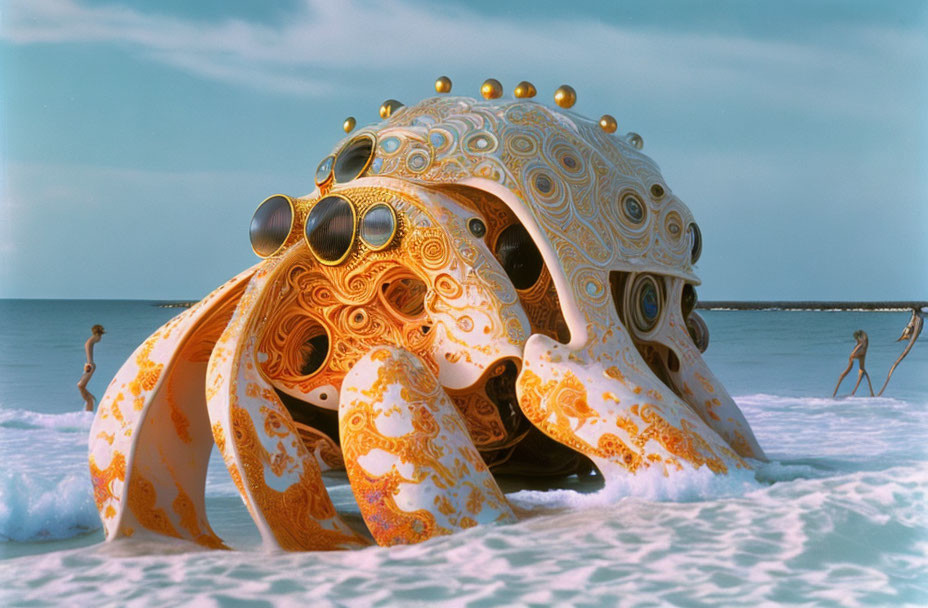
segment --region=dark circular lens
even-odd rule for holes
[[[687,329],[690,336],[696,346],[700,352],[705,352],[709,344],[709,330],[704,320],[697,313],[693,313],[687,317],[686,322]]]
[[[640,297],[640,302],[642,314],[646,322],[651,323],[657,319],[659,312],[659,304],[656,290],[653,284],[646,284],[642,289]]]
[[[355,138],[349,142],[337,154],[334,166],[334,172],[335,180],[339,183],[346,183],[360,176],[367,168],[373,156],[375,145],[374,139],[368,135],[364,135]]]
[[[267,257],[276,253],[286,240],[292,228],[293,218],[293,211],[290,200],[282,195],[275,195],[265,200],[254,213],[249,230],[252,247],[256,254],[262,257]]]
[[[660,198],[664,196],[665,192],[663,187],[659,184],[653,184],[650,188],[651,195],[655,198]]]
[[[534,285],[540,276],[544,263],[540,252],[525,228],[520,224],[513,224],[504,230],[497,239],[495,247],[495,253],[496,257],[506,272],[516,289],[526,289]]]
[[[634,224],[640,224],[643,222],[645,215],[645,210],[643,205],[636,197],[629,195],[623,199],[623,210],[626,217]]]
[[[322,160],[317,167],[315,175],[315,181],[318,186],[328,181],[331,177],[333,166],[335,159],[335,155],[330,155]]]
[[[377,251],[383,249],[392,241],[397,229],[396,218],[392,207],[384,203],[377,203],[368,209],[362,217],[360,229],[360,237],[371,249]]]
[[[353,205],[343,198],[336,196],[330,196],[319,201],[311,210],[306,220],[305,231],[306,240],[311,250],[320,261],[330,265],[340,263],[348,254],[354,241],[356,229],[356,217]]]
[[[681,300],[681,305],[683,317],[685,320],[694,309],[698,300],[696,290],[692,284],[686,283],[683,288]]]
[[[652,275],[640,275],[632,284],[630,296],[631,297],[632,321],[636,329],[642,333],[648,333],[656,327],[661,313],[661,293],[658,283]]]
[[[701,255],[702,245],[702,240],[701,231],[696,223],[690,223],[688,230],[692,236],[691,259],[693,264],[697,263]]]
[[[468,227],[470,231],[474,236],[478,238],[482,238],[486,233],[486,227],[482,220],[478,218],[471,218],[468,223]]]

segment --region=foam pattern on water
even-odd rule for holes
[[[87,533],[102,528],[99,516],[93,501],[92,491],[88,491],[90,484],[89,474],[70,474],[60,479],[36,476],[28,476],[21,473],[1,473],[0,478],[0,541],[38,541],[69,538],[73,536]]]
[[[484,526],[415,546],[329,553],[285,554],[265,552],[220,459],[214,451],[207,481],[207,504],[214,527],[237,552],[205,552],[185,542],[139,538],[66,550],[40,549],[56,538],[96,538],[86,532],[100,529],[86,465],[89,413],[39,414],[25,410],[0,408],[0,540],[0,547],[23,547],[36,554],[4,560],[0,566],[0,605],[236,605],[237,600],[257,605],[336,604],[350,606],[407,605],[636,605],[751,606],[791,603],[817,606],[927,605],[928,541],[928,404],[923,394],[918,400],[816,397],[751,393],[735,397],[772,461],[722,477],[691,468],[665,478],[658,473],[635,477],[597,492],[523,490],[507,494],[521,520],[510,526]],[[326,484],[339,511],[355,517],[358,511],[344,476],[327,476]]]
[[[894,468],[880,473],[859,472],[823,479],[800,479],[754,490],[741,497],[685,503],[661,503],[628,497],[613,504],[576,510],[567,502],[562,512],[531,517],[511,526],[486,526],[414,546],[327,553],[202,552],[183,542],[134,540],[6,561],[1,577],[8,596],[40,605],[70,604],[157,605],[187,603],[208,606],[234,605],[233,600],[283,606],[320,602],[351,606],[464,604],[474,606],[533,604],[652,606],[656,604],[747,606],[792,603],[820,606],[922,604],[926,598],[921,581],[928,567],[924,539],[927,466]]]

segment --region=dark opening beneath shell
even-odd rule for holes
[[[516,289],[526,289],[532,287],[538,279],[544,266],[543,259],[540,252],[523,225],[519,224],[513,224],[501,232],[495,244],[495,256],[506,272]]]

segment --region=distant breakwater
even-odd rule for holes
[[[928,301],[749,301],[715,300],[713,301],[698,301],[696,308],[707,310],[753,310],[776,311],[905,311],[915,308],[928,307]],[[189,308],[197,301],[172,301],[170,302],[157,302],[153,305],[163,308]]]
[[[730,301],[724,300],[710,301],[698,301],[696,308],[700,309],[713,310],[754,310],[777,311],[879,311],[883,312],[894,311],[904,311],[928,306],[928,302],[924,301]]]

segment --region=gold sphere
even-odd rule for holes
[[[570,86],[565,84],[560,86],[555,92],[554,96],[554,100],[557,105],[562,108],[571,108],[576,102],[577,96],[575,90]]]
[[[496,99],[502,96],[503,92],[503,88],[500,82],[495,79],[491,78],[486,80],[485,80],[481,87],[481,94],[486,100]]]
[[[604,132],[609,133],[614,133],[617,129],[617,124],[616,119],[612,116],[608,114],[604,114],[599,121],[599,125]]]
[[[514,94],[516,98],[530,98],[534,97],[537,93],[535,86],[531,83],[526,81],[522,81],[517,84],[514,90]]]
[[[343,124],[343,128],[346,133],[350,133],[356,125],[356,120],[353,116],[349,116],[344,120]]]
[[[451,92],[452,88],[452,83],[451,79],[446,76],[440,76],[435,82],[435,89],[437,93],[442,94],[446,94]]]
[[[379,110],[380,117],[383,119],[390,117],[395,111],[404,106],[402,103],[394,99],[389,99],[384,101]]]

